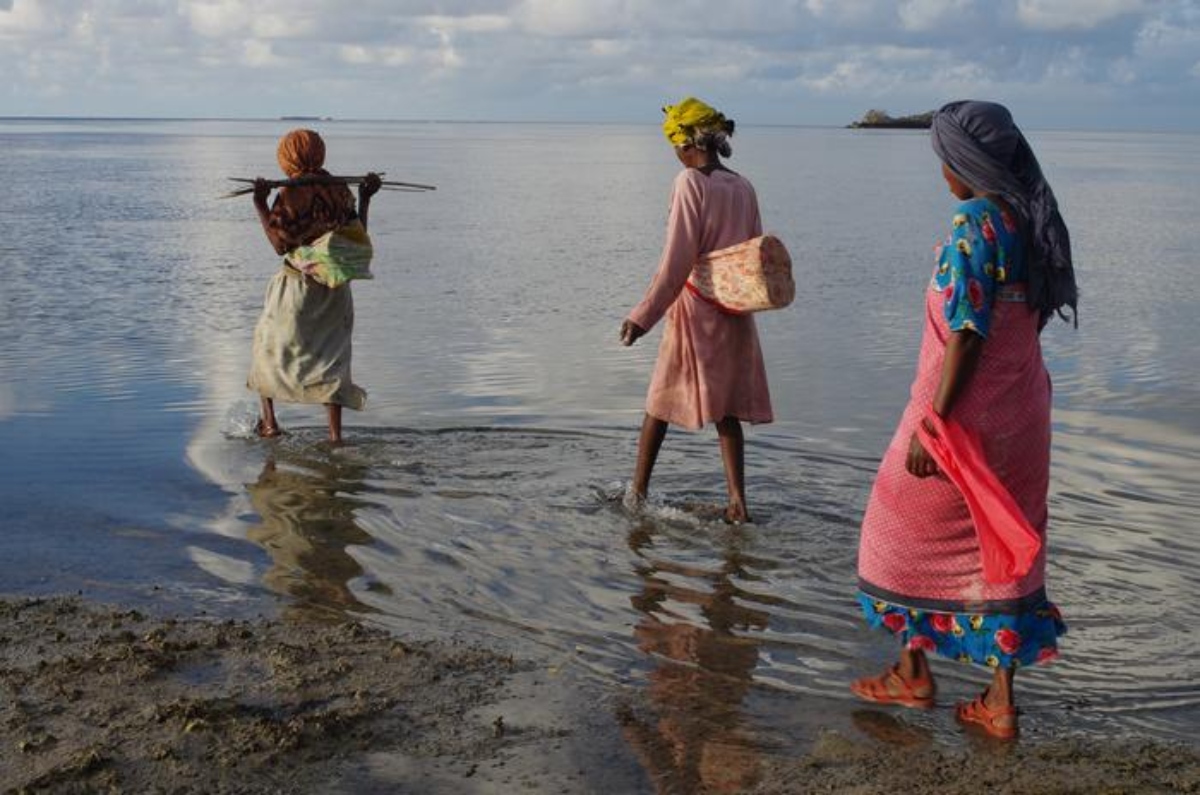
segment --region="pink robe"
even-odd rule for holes
[[[949,330],[943,311],[943,296],[935,290],[927,290],[925,332],[909,403],[881,464],[863,520],[859,553],[859,584],[863,593],[895,604],[936,611],[981,613],[1014,612],[1044,601],[1045,545],[1050,448],[1050,381],[1041,356],[1037,313],[1027,308],[1019,289],[1001,289],[1013,297],[998,294],[992,311],[993,325],[972,378],[955,404],[952,417],[981,437],[987,465],[1011,494],[1022,513],[1043,542],[1027,573],[1012,582],[988,582],[984,574],[980,545],[967,503],[957,487],[943,474],[921,479],[906,472],[905,463],[911,436],[930,408],[939,384]]]
[[[763,233],[755,191],[747,179],[724,169],[707,174],[687,167],[674,180],[666,240],[656,275],[643,300],[629,313],[629,319],[648,332],[666,314],[666,324],[647,398],[646,410],[649,415],[692,430],[729,416],[752,423],[772,422],[773,415],[764,364],[753,315],[728,315],[684,288],[696,260],[705,253],[737,244]]]

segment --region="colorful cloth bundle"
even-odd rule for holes
[[[786,307],[793,301],[795,293],[790,256],[782,241],[772,235],[763,235],[739,244],[703,255],[695,265],[686,284],[687,288],[699,297],[730,314],[740,314]]]
[[[290,265],[326,287],[336,288],[354,279],[373,279],[369,268],[373,255],[373,249],[371,239],[360,221],[356,219],[318,238],[308,245],[295,248],[287,254],[287,260]]]

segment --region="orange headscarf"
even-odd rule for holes
[[[305,174],[317,173],[324,164],[326,150],[324,142],[317,132],[306,129],[297,129],[288,133],[280,140],[277,151],[277,159],[281,168],[290,179]]]
[[[357,214],[354,195],[345,184],[335,183],[285,187],[278,192],[270,214],[270,225],[283,233],[290,247],[309,244],[315,239],[348,223]],[[289,178],[328,174],[322,167],[325,159],[325,145],[319,134],[311,130],[297,129],[288,133],[280,140],[277,151],[277,162]]]

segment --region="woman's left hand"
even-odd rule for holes
[[[939,470],[936,462],[921,442],[916,431],[911,436],[906,462],[906,468],[909,473],[919,478],[923,478],[938,474]],[[933,432],[930,427],[926,426],[927,431]]]
[[[374,172],[369,172],[359,185],[359,192],[360,198],[369,198],[378,192],[382,186],[382,181],[380,176]]]

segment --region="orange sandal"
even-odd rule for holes
[[[899,664],[895,664],[884,673],[878,676],[861,678],[853,682],[850,687],[851,691],[863,700],[880,704],[892,704],[923,709],[931,709],[934,705],[936,686],[931,678],[908,680],[899,674]]]
[[[956,708],[956,718],[965,725],[978,728],[990,736],[999,739],[1014,739],[1018,733],[1017,717],[1019,712],[1015,706],[988,707],[985,700],[987,694],[985,690],[984,694],[969,702],[959,703]]]

